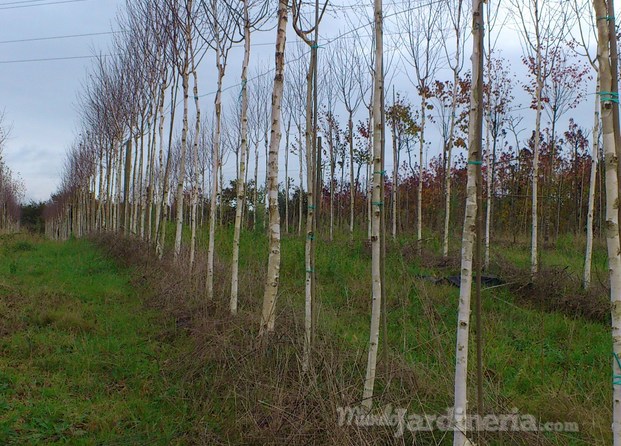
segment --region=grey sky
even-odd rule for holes
[[[59,180],[66,147],[73,140],[76,123],[76,96],[91,60],[87,59],[48,61],[20,63],[0,63],[0,107],[5,110],[7,123],[13,127],[4,155],[7,163],[13,171],[19,172],[26,184],[26,199],[45,200],[54,191]],[[55,3],[62,0],[47,0],[26,3],[13,0],[1,0],[0,5],[0,41],[104,32],[109,32],[117,9],[118,0],[89,0],[66,3]],[[111,35],[15,43],[0,43],[0,62],[17,60],[80,56],[91,55],[94,50],[105,47]]]

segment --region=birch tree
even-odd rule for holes
[[[605,0],[592,0],[597,19],[598,41],[598,62],[600,78],[600,85],[601,113],[606,174],[606,234],[610,282],[613,352],[612,364],[613,372],[612,392],[613,400],[613,416],[612,429],[614,446],[621,446],[621,386],[619,381],[621,373],[620,359],[621,351],[621,246],[619,236],[619,186],[617,172],[618,157],[615,139],[613,109],[618,107],[619,101],[618,91],[613,88],[610,46],[612,42],[608,27],[609,13]]]
[[[484,91],[487,97],[486,104],[486,114],[485,118],[486,128],[485,145],[486,185],[487,193],[486,200],[484,268],[488,271],[490,259],[491,234],[494,178],[496,157],[496,149],[498,134],[503,122],[498,117],[503,115],[504,110],[508,104],[512,83],[506,77],[498,74],[506,74],[502,71],[494,71],[494,65],[498,68],[501,64],[499,60],[494,64],[493,55],[496,45],[501,34],[493,32],[499,20],[500,5],[487,2],[484,4],[485,14],[485,24],[487,31],[486,36],[485,69],[486,87]],[[500,25],[502,29],[506,22],[506,17]]]
[[[259,152],[260,146],[266,134],[268,133],[270,124],[269,119],[270,91],[269,78],[265,75],[269,72],[267,67],[259,67],[253,76],[252,88],[248,91],[249,97],[248,122],[249,138],[249,142],[254,148],[254,167],[252,199],[253,210],[252,219],[252,229],[256,230],[258,217],[262,211],[260,208],[258,169],[259,169]]]
[[[298,235],[302,235],[302,226],[304,214],[303,206],[305,193],[304,188],[305,144],[305,139],[303,135],[305,122],[305,110],[307,85],[306,78],[307,73],[304,60],[302,43],[296,43],[292,49],[291,54],[292,61],[288,64],[287,71],[287,85],[285,91],[286,108],[293,119],[297,136],[294,138],[296,142],[294,146],[298,156],[299,179],[298,194]]]
[[[204,36],[208,44],[214,49],[216,58],[217,85],[214,103],[215,115],[215,131],[212,158],[212,177],[209,226],[209,236],[207,256],[207,265],[206,288],[207,298],[211,300],[214,296],[213,282],[214,278],[215,239],[216,214],[219,192],[221,185],[218,180],[218,174],[221,170],[222,115],[222,96],[223,82],[227,66],[229,52],[236,39],[237,27],[244,21],[238,21],[238,12],[225,3],[211,0],[209,5],[203,3],[209,29],[209,36]]]
[[[597,173],[599,157],[600,122],[600,83],[597,53],[593,54],[592,47],[592,42],[597,40],[597,21],[593,15],[593,10],[588,1],[573,0],[570,5],[577,18],[576,25],[572,30],[573,42],[571,47],[577,55],[586,59],[596,76],[592,134],[591,167],[590,172],[586,227],[586,237],[585,258],[582,283],[584,289],[590,288],[593,245],[593,228],[595,208],[595,197],[597,182]]]
[[[293,26],[297,35],[311,48],[309,67],[307,72],[306,127],[305,134],[307,166],[307,198],[308,206],[306,224],[305,264],[306,268],[305,281],[305,325],[304,348],[302,364],[303,370],[307,371],[310,367],[310,354],[313,332],[313,308],[316,296],[315,251],[315,240],[317,224],[315,218],[316,208],[319,204],[318,189],[318,168],[317,157],[321,156],[317,146],[318,99],[317,84],[318,63],[317,51],[318,47],[319,25],[327,4],[327,0],[320,13],[319,0],[314,1],[314,20],[309,28],[303,28],[302,9],[305,3],[301,0],[292,0]],[[309,37],[314,33],[314,38]]]
[[[195,13],[193,0],[166,0],[171,9],[176,26],[172,29],[174,33],[179,33],[178,37],[174,39],[179,46],[174,55],[175,67],[181,79],[183,98],[183,115],[181,139],[180,164],[177,171],[178,175],[175,200],[176,204],[176,226],[174,252],[175,259],[180,255],[183,224],[183,206],[184,194],[183,194],[189,122],[189,80],[192,63],[191,59],[193,52],[194,27]]]
[[[347,141],[349,148],[349,171],[350,193],[350,205],[349,226],[350,238],[353,238],[355,211],[355,199],[357,192],[354,181],[354,115],[362,103],[363,96],[361,90],[356,87],[365,81],[363,65],[357,46],[352,46],[348,47],[340,44],[335,51],[334,78],[337,86],[348,117],[347,126]]]
[[[538,226],[539,206],[538,202],[539,186],[539,158],[541,134],[541,121],[543,106],[543,90],[546,82],[551,74],[553,67],[549,62],[554,60],[554,56],[558,51],[561,43],[565,41],[568,18],[564,8],[556,5],[554,0],[511,0],[513,12],[516,16],[525,53],[525,60],[530,63],[534,77],[534,87],[531,92],[533,100],[532,107],[536,110],[533,152],[531,218],[531,275],[537,275],[539,267],[538,235],[539,231]]]
[[[241,124],[241,140],[239,158],[239,164],[236,188],[236,211],[233,244],[231,281],[230,310],[232,314],[237,314],[237,308],[239,280],[239,253],[241,230],[246,193],[245,186],[246,171],[247,167],[246,163],[248,148],[248,94],[247,90],[248,74],[248,67],[250,60],[251,28],[253,24],[250,17],[250,4],[249,0],[242,0],[243,6],[243,29],[244,51],[241,74],[241,108],[240,112]]]
[[[447,6],[454,36],[455,42],[453,57],[450,57],[448,46],[448,36],[443,36],[445,54],[447,59],[448,65],[453,74],[453,89],[451,105],[451,117],[447,143],[444,148],[445,158],[445,211],[443,241],[443,257],[448,258],[449,242],[450,208],[451,208],[451,169],[452,149],[454,145],[454,137],[456,122],[456,113],[458,102],[458,90],[460,82],[460,74],[464,63],[463,59],[465,36],[464,4],[463,0],[447,0]]]
[[[24,186],[5,163],[2,154],[11,132],[11,127],[6,124],[6,116],[4,110],[0,110],[0,231],[10,233],[19,230],[19,226],[20,208],[19,203],[24,199]]]
[[[269,175],[269,252],[267,270],[260,325],[259,335],[263,337],[274,330],[276,302],[278,291],[280,276],[280,219],[278,201],[278,155],[281,136],[281,105],[284,81],[286,30],[288,18],[288,0],[279,0],[277,30],[275,62],[275,74],[273,88],[271,110],[271,127],[268,165]]]
[[[399,24],[404,31],[403,36],[404,48],[407,52],[406,62],[413,68],[414,73],[406,72],[411,83],[415,86],[420,97],[420,123],[419,146],[419,161],[417,195],[417,241],[420,254],[422,251],[422,244],[423,240],[422,231],[423,169],[424,171],[423,159],[425,144],[425,133],[429,104],[429,96],[430,88],[439,67],[439,60],[441,52],[442,39],[438,29],[440,25],[442,6],[435,3],[425,8],[416,8],[416,4],[411,0],[407,0],[406,9]]]
[[[507,62],[505,60],[493,57],[488,49],[486,53],[485,65],[486,69],[486,80],[484,88],[486,135],[485,141],[486,145],[485,155],[487,196],[486,197],[484,269],[488,270],[490,261],[490,253],[492,218],[493,200],[495,185],[496,154],[499,137],[508,118],[509,107],[513,98],[512,92],[513,82],[506,67],[502,64]],[[485,10],[489,15],[489,6]],[[490,38],[486,40],[490,45]],[[487,29],[490,29],[489,23]]]
[[[377,358],[379,343],[379,336],[382,296],[383,292],[382,273],[381,236],[380,231],[383,209],[383,197],[381,193],[383,180],[382,137],[384,123],[382,118],[384,81],[383,76],[384,71],[383,64],[383,19],[382,0],[374,0],[374,24],[375,64],[373,94],[373,188],[372,202],[373,208],[371,226],[372,280],[372,304],[367,367],[362,400],[362,405],[368,410],[372,408],[376,375]]]
[[[484,55],[483,32],[483,2],[479,0],[474,0],[472,12],[472,31],[473,39],[471,95],[468,140],[467,192],[462,240],[461,261],[461,272],[457,329],[454,401],[454,420],[455,424],[453,446],[468,446],[472,445],[466,434],[467,400],[468,357],[473,267],[473,249],[476,236],[475,231],[478,210],[478,183],[480,179],[482,140],[483,100],[483,61]]]

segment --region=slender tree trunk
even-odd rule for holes
[[[487,188],[486,203],[485,237],[484,270],[489,270],[490,261],[491,231],[493,195],[492,188],[492,177],[495,165],[495,152],[493,161],[490,160],[492,143],[491,138],[492,132],[494,135],[494,148],[496,143],[496,130],[492,131],[492,126],[495,126],[495,120],[492,116],[492,106],[491,104],[492,92],[488,90],[486,108],[486,136],[485,140],[486,148],[485,154],[486,176],[486,190]],[[493,25],[489,12],[492,5],[487,4],[485,11],[487,12],[486,20],[488,29],[486,55],[486,73],[489,87],[491,88],[492,82],[492,43],[490,29]],[[511,200],[513,203],[513,196]]]
[[[486,174],[487,190],[487,197],[485,232],[485,250],[484,269],[489,270],[490,260],[491,232],[493,205],[495,176],[496,151],[497,139],[496,131],[493,133],[491,145],[491,153],[489,145],[486,154],[486,164],[487,170]]]
[[[593,246],[593,229],[594,213],[595,195],[597,179],[597,169],[599,154],[599,125],[600,121],[599,114],[600,99],[599,82],[599,73],[598,75],[595,100],[594,121],[592,135],[592,149],[590,179],[588,201],[588,209],[586,227],[586,246],[585,261],[583,279],[583,288],[588,289],[590,285],[591,277],[592,254]]]
[[[618,91],[619,87],[618,82],[619,61],[618,56],[618,43],[617,38],[618,28],[617,21],[615,17],[615,4],[613,0],[607,1],[607,14],[597,17],[597,22],[606,22],[608,29],[608,39],[610,63],[611,86],[609,90],[604,89],[601,91],[608,91],[618,93],[615,99],[619,100]],[[613,131],[615,136],[615,146],[617,159],[621,158],[621,133],[619,111],[619,106],[612,106]],[[617,174],[619,193],[621,197],[621,182],[618,180],[621,179],[621,163],[617,162]],[[617,205],[618,211],[618,221],[621,221],[621,206]]]
[[[456,63],[453,76],[454,80],[451,109],[451,115],[448,139],[446,149],[445,180],[445,212],[444,221],[443,244],[443,257],[447,259],[449,250],[449,236],[450,222],[451,200],[451,188],[452,184],[451,179],[452,151],[454,140],[457,100],[457,93],[459,78],[458,67],[460,62],[459,39],[459,33],[457,33],[458,37],[457,40]],[[461,8],[461,0],[460,2],[460,10]]]
[[[156,246],[157,246],[160,224],[161,209],[162,203],[161,197],[162,197],[161,189],[163,189],[163,173],[164,169],[163,158],[164,134],[165,117],[164,116],[164,107],[166,87],[165,77],[163,77],[160,93],[159,108],[158,112],[159,116],[158,132],[159,144],[158,169],[157,177],[154,176],[152,195],[153,195],[152,202],[155,202],[154,224],[153,225],[154,237],[149,237],[155,239]],[[158,186],[158,190],[159,194],[156,194],[155,189],[156,183]],[[171,102],[174,97],[174,92],[171,92]],[[156,146],[154,141],[154,151]],[[171,110],[175,108],[172,105]]]
[[[485,141],[486,147],[485,154],[486,176],[486,187],[487,191],[486,200],[485,234],[485,254],[484,267],[486,271],[489,269],[490,257],[490,234],[492,195],[491,189],[492,185],[491,176],[492,176],[491,159],[490,153],[491,151],[491,144],[490,137],[491,133],[490,128],[492,124],[490,105],[488,104],[487,116],[486,135]],[[488,72],[489,74],[490,66],[488,62]],[[488,97],[488,103],[490,102]]]
[[[334,212],[335,214],[334,205],[335,183],[335,172],[336,156],[334,151],[333,136],[333,122],[332,117],[329,124],[329,142],[328,142],[330,158],[330,179],[329,177],[330,185],[330,224],[329,233],[330,241],[333,241],[334,227]]]
[[[374,136],[372,131],[374,123],[373,118],[373,98],[371,98],[369,109],[369,127],[368,150],[367,177],[367,218],[368,240],[371,241],[372,233],[372,225],[373,211],[372,207],[373,181],[373,160],[374,152],[373,140]]]
[[[307,166],[307,200],[308,204],[306,224],[305,263],[306,270],[305,277],[305,311],[304,346],[302,364],[303,371],[307,372],[310,368],[312,343],[314,326],[313,315],[315,297],[315,252],[316,208],[318,202],[317,189],[317,173],[319,167],[316,162],[317,149],[316,120],[316,109],[314,101],[316,90],[316,80],[317,54],[316,41],[311,46],[311,54],[307,76],[306,119],[306,128],[305,135]],[[330,231],[332,231],[332,193],[330,200],[331,212],[331,222]],[[330,142],[330,149],[332,154],[332,147]],[[331,177],[331,191],[333,182]]]
[[[184,63],[184,68],[182,74],[183,104],[183,119],[181,141],[180,163],[178,171],[178,175],[176,193],[176,227],[174,251],[174,258],[177,259],[180,253],[181,249],[183,222],[183,213],[184,195],[183,191],[185,176],[185,169],[187,142],[188,126],[189,80],[189,56],[186,52]],[[186,32],[186,43],[189,47],[190,43],[189,29]]]
[[[269,252],[264,296],[259,334],[264,335],[274,330],[276,302],[279,284],[280,268],[280,219],[278,201],[278,151],[281,138],[281,105],[284,82],[285,51],[287,16],[287,10],[288,4],[287,0],[279,0],[275,63],[275,74],[272,98],[271,125],[271,136],[268,161],[269,179]]]
[[[290,180],[288,175],[289,157],[289,137],[291,125],[291,118],[289,118],[286,131],[285,138],[285,233],[288,234],[289,232],[289,192]]]
[[[156,251],[159,259],[163,258],[166,238],[166,228],[170,190],[170,174],[172,162],[172,143],[174,124],[175,111],[176,109],[175,105],[177,97],[178,78],[176,76],[171,92],[171,110],[169,131],[167,145],[168,143],[166,165],[164,172],[162,191],[162,199],[159,207],[160,211],[155,221],[158,225]],[[162,149],[160,147],[160,165],[161,163]],[[160,130],[162,133],[163,127]],[[160,142],[163,146],[163,141]]]
[[[269,157],[269,142],[268,129],[266,126],[264,137],[264,152],[266,163],[265,180],[264,187],[265,193],[263,194],[264,200],[264,212],[263,225],[264,229],[268,229],[267,227],[269,216],[269,169],[267,165]]]
[[[373,104],[373,185],[372,203],[373,209],[371,225],[372,271],[372,307],[367,368],[362,401],[362,405],[368,410],[372,408],[376,374],[377,356],[378,352],[382,294],[381,236],[380,229],[383,210],[383,199],[381,192],[383,179],[382,170],[383,163],[382,158],[382,132],[384,124],[381,114],[383,106],[382,102],[384,85],[383,72],[383,23],[382,0],[374,0],[375,62]]]
[[[140,149],[138,151],[138,141],[136,138],[136,150],[134,164],[133,182],[132,193],[133,201],[132,222],[131,226],[133,234],[139,234],[139,211],[142,206],[141,202],[142,198],[143,171],[144,151],[144,120],[141,121]]]
[[[254,206],[253,219],[253,231],[256,231],[257,218],[259,210],[258,201],[258,169],[259,151],[258,142],[255,146],[255,152],[254,175],[254,181],[253,202]]]
[[[218,204],[219,214],[219,226],[221,227],[223,226],[223,222],[224,208],[221,201],[221,189],[223,186],[224,182],[223,167],[223,163],[220,161],[223,155],[222,151],[219,155],[219,179],[220,179],[219,183],[219,187],[216,199]]]
[[[419,255],[422,255],[423,242],[422,235],[422,208],[423,186],[423,164],[424,138],[426,119],[426,110],[427,106],[426,99],[423,95],[421,99],[421,127],[419,145],[419,173],[417,195],[417,242]]]
[[[481,177],[477,176],[481,162],[483,98],[483,15],[482,0],[473,0],[473,32],[472,77],[468,139],[468,146],[469,150],[468,165],[467,193],[462,242],[461,275],[456,347],[455,390],[454,417],[455,425],[453,446],[468,446],[472,444],[466,436],[468,357],[472,283],[473,249],[476,237],[477,213],[482,211],[478,207],[478,183]]]
[[[158,111],[156,107],[153,114],[152,132],[148,152],[149,153],[148,160],[147,188],[146,209],[144,213],[145,223],[145,237],[149,244],[152,240],[153,224],[154,190],[155,186],[155,155],[157,143]],[[161,100],[160,96],[157,96],[157,102],[159,106]]]
[[[109,151],[106,154],[106,181],[105,204],[105,209],[104,224],[105,230],[109,232],[112,228],[112,209],[111,184],[113,175],[112,172],[112,158],[114,150],[114,145],[113,141],[110,145]]]
[[[608,25],[605,20],[597,20],[598,34],[598,64],[600,72],[600,87],[601,109],[606,176],[606,233],[610,282],[611,309],[613,349],[612,367],[613,371],[612,393],[613,399],[613,416],[612,429],[614,446],[621,445],[621,370],[619,359],[621,352],[621,247],[619,237],[619,186],[617,172],[618,157],[615,138],[613,109],[618,107],[618,93],[612,83],[612,71],[610,57],[609,45],[612,39],[608,31]],[[595,15],[599,18],[607,17],[608,12],[604,0],[593,0]]]
[[[200,129],[201,113],[199,100],[198,83],[198,76],[194,61],[194,54],[192,54],[192,59],[193,89],[196,113],[195,122],[193,148],[193,171],[192,186],[191,209],[191,231],[190,254],[190,269],[192,269],[195,259],[196,241],[198,202],[198,183],[199,179],[198,172],[198,149],[200,137]]]
[[[104,177],[103,174],[103,147],[99,147],[99,179],[98,190],[97,213],[97,218],[96,225],[98,232],[102,231],[104,224],[104,205],[103,184]]]
[[[540,138],[541,130],[542,101],[543,81],[543,75],[542,71],[543,67],[542,55],[541,53],[542,49],[538,30],[537,26],[536,58],[537,70],[536,103],[535,138],[534,142],[532,180],[532,204],[531,215],[532,219],[531,236],[531,276],[535,276],[538,272],[539,267],[538,262],[538,187],[539,165]]]
[[[350,240],[353,240],[353,236],[355,215],[355,198],[357,190],[357,183],[358,182],[354,183],[354,154],[353,131],[353,111],[349,110],[348,127],[349,151],[349,159],[350,163],[349,167],[350,179],[350,219],[349,224]],[[356,187],[353,186],[356,184]]]
[[[122,196],[123,156],[123,144],[121,141],[118,146],[118,151],[116,159],[116,195],[115,218],[115,231],[120,232],[121,230],[125,230],[122,219],[124,215],[122,212],[121,203],[125,201],[122,200]],[[125,147],[126,151],[125,153],[129,152],[129,147],[126,147],[130,144],[129,140]]]
[[[143,240],[149,241],[150,235],[150,230],[147,226],[151,220],[147,220],[147,209],[149,214],[151,213],[150,191],[153,181],[152,181],[154,157],[154,144],[156,128],[156,120],[157,112],[150,111],[147,121],[147,130],[148,134],[147,141],[147,157],[146,157],[144,181],[146,185],[143,191],[144,196],[141,198],[140,217],[140,233]],[[154,90],[152,94],[153,95],[153,99],[159,102],[159,98]]]
[[[187,143],[187,139],[189,124],[188,120],[189,106],[189,83],[190,67],[195,63],[191,59],[193,54],[192,45],[192,37],[191,32],[193,24],[193,20],[191,16],[193,0],[187,0],[186,9],[186,22],[184,25],[184,34],[185,46],[183,58],[183,69],[181,75],[182,79],[183,101],[183,116],[181,142],[180,162],[176,195],[176,227],[174,256],[176,260],[180,253],[181,248],[183,224],[184,195],[183,190],[184,186]]]
[[[393,241],[396,240],[397,233],[398,203],[398,154],[397,143],[396,138],[393,142],[393,160],[395,160],[393,170],[393,177],[391,194],[392,210],[392,235]]]
[[[130,229],[130,196],[132,164],[131,156],[132,154],[132,141],[131,130],[134,126],[130,126],[130,134],[126,145],[125,154],[124,179],[123,194],[123,213],[122,228],[125,236],[129,235]]]
[[[299,197],[298,204],[299,208],[298,231],[298,235],[302,235],[303,210],[303,201],[304,196],[303,179],[303,161],[302,138],[301,129],[302,128],[298,127],[299,133],[299,139],[298,137],[299,145],[298,155],[299,163]]]
[[[241,80],[242,87],[241,96],[241,139],[239,173],[237,180],[236,211],[233,244],[231,281],[230,310],[233,315],[237,314],[239,277],[239,254],[241,230],[245,200],[245,188],[246,166],[248,139],[248,112],[247,75],[251,49],[250,44],[251,35],[250,30],[250,23],[248,7],[248,0],[243,0],[244,28],[244,55],[242,67]]]
[[[215,127],[216,131],[213,145],[212,162],[212,170],[213,168],[209,226],[209,237],[207,259],[207,266],[206,289],[208,299],[213,299],[214,295],[214,290],[213,286],[214,280],[215,233],[216,221],[217,201],[219,190],[218,177],[220,165],[221,127],[222,114],[221,107],[222,89],[222,85],[225,72],[225,67],[218,61],[218,84],[215,101],[215,116],[216,120]],[[218,58],[222,56],[218,55]]]
[[[396,116],[393,116],[392,121],[392,134],[393,158],[393,172],[391,197],[392,211],[392,236],[394,242],[396,240],[397,228],[397,199],[398,177],[399,156],[397,130],[397,120]],[[395,105],[395,90],[393,85],[393,108]]]

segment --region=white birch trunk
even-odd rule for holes
[[[426,98],[421,98],[421,127],[419,145],[419,179],[417,191],[417,242],[419,254],[422,254],[423,243],[422,234],[422,207],[423,185],[423,164],[424,140],[424,136],[426,120]]]
[[[142,210],[144,209],[143,199],[144,153],[145,134],[144,131],[144,119],[142,122],[142,133],[140,137],[140,149],[138,165],[138,170],[134,186],[135,195],[134,210],[134,215],[132,225],[135,234],[139,235],[142,240],[144,237],[144,222]]]
[[[473,0],[473,31],[472,76],[468,138],[468,145],[469,151],[467,173],[467,193],[462,240],[461,263],[461,274],[456,343],[456,356],[454,401],[454,419],[455,425],[453,446],[468,446],[472,445],[466,434],[466,420],[468,407],[467,394],[468,357],[473,267],[473,251],[476,235],[476,224],[478,208],[477,195],[477,171],[480,167],[481,161],[482,132],[483,42],[483,15],[482,0]]]
[[[605,157],[606,181],[606,233],[610,281],[611,311],[613,350],[612,368],[613,372],[612,394],[613,398],[613,416],[612,429],[614,446],[621,446],[621,369],[619,365],[619,358],[621,354],[621,247],[619,237],[619,187],[617,171],[618,162],[614,130],[613,107],[618,107],[618,92],[612,92],[611,64],[610,60],[608,24],[606,20],[597,20],[598,34],[598,64],[600,72],[600,87],[601,109],[603,136],[603,145]],[[593,0],[596,17],[607,17],[607,9],[604,0]]]
[[[288,167],[289,165],[289,138],[291,123],[291,118],[289,118],[285,138],[285,233],[288,234],[289,232],[289,194],[290,190],[289,185],[290,182],[288,173],[289,171]]]
[[[450,220],[451,198],[451,176],[452,150],[454,142],[455,122],[455,115],[457,104],[457,93],[459,78],[458,67],[460,62],[459,39],[459,32],[456,30],[457,38],[457,47],[454,74],[453,96],[451,106],[451,117],[446,152],[445,183],[445,215],[444,222],[443,245],[443,257],[447,259],[449,250],[449,236]],[[459,14],[461,15],[461,10]]]
[[[279,0],[275,63],[275,74],[272,98],[271,123],[271,133],[268,162],[269,178],[269,250],[268,263],[259,334],[264,335],[274,330],[276,302],[279,284],[280,268],[280,220],[278,200],[278,155],[281,136],[281,105],[284,82],[285,50],[288,0]]]
[[[492,175],[494,167],[494,162],[491,158],[491,154],[492,144],[490,140],[491,130],[490,132],[491,120],[491,115],[488,105],[488,117],[486,129],[486,151],[485,155],[486,175],[486,183],[487,191],[486,202],[485,241],[484,266],[485,270],[488,270],[490,262],[490,244],[492,201]]]
[[[397,136],[396,121],[397,117],[393,116],[392,121],[392,134],[393,158],[393,172],[391,197],[392,211],[392,235],[393,241],[396,240],[397,228],[397,199],[398,177],[399,155]],[[393,108],[395,105],[395,91],[393,85]]]
[[[198,149],[200,137],[200,126],[201,114],[198,90],[198,77],[194,60],[194,53],[192,53],[193,77],[194,82],[193,89],[196,112],[193,147],[193,171],[192,186],[191,209],[191,231],[190,254],[190,269],[192,269],[195,260],[196,240],[197,222],[198,200],[198,183],[199,179],[198,170],[199,166],[198,155]]]
[[[330,167],[330,179],[329,177],[330,185],[330,222],[329,233],[330,241],[333,241],[334,231],[334,204],[335,162],[335,157],[333,139],[333,124],[331,119],[329,126],[329,139],[328,146],[329,144]]]
[[[303,198],[304,194],[303,181],[303,158],[301,130],[299,136],[298,142],[299,140],[298,160],[299,158],[299,199],[298,203],[299,207],[298,211],[299,215],[298,224],[298,235],[301,235],[302,231],[303,213]]]
[[[180,165],[179,164],[176,194],[176,228],[174,250],[174,258],[177,259],[180,253],[181,249],[183,222],[183,207],[184,197],[183,190],[185,175],[185,163],[187,143],[188,123],[189,79],[189,65],[188,56],[186,53],[185,58],[185,66],[182,75],[183,103],[183,118],[181,142]],[[189,46],[189,35],[186,41]]]
[[[244,28],[244,56],[242,68],[241,79],[242,88],[241,95],[241,139],[239,173],[237,180],[237,197],[235,222],[233,242],[231,283],[230,310],[233,315],[237,314],[238,300],[239,272],[239,253],[241,230],[245,200],[245,190],[246,164],[248,140],[248,112],[247,77],[247,73],[250,57],[250,41],[251,37],[248,7],[248,0],[243,0]]]
[[[163,79],[161,89],[161,95],[159,105],[159,122],[158,129],[159,145],[158,168],[158,181],[160,190],[157,198],[154,199],[155,203],[154,227],[153,229],[155,236],[156,250],[159,254],[160,237],[161,211],[162,210],[164,182],[165,182],[164,173],[164,164],[163,160],[164,144],[164,129],[165,123],[164,108],[166,83]],[[152,192],[155,196],[155,191]]]
[[[350,240],[353,240],[354,223],[355,215],[355,199],[357,191],[354,187],[355,187],[354,180],[354,154],[353,131],[353,112],[349,111],[348,127],[350,166],[349,164],[350,172],[350,219],[349,226],[350,236]]]
[[[253,202],[254,206],[253,219],[253,231],[257,230],[256,229],[257,219],[259,206],[258,205],[258,169],[259,151],[258,142],[255,146],[255,152],[254,175],[254,179]]]
[[[318,200],[316,196],[317,188],[316,182],[317,178],[316,152],[317,136],[314,131],[313,96],[316,78],[315,78],[317,59],[317,48],[311,48],[311,55],[307,77],[306,118],[306,129],[305,134],[307,169],[307,201],[308,207],[306,225],[305,258],[305,310],[304,343],[302,365],[303,371],[308,371],[310,367],[313,326],[313,305],[315,297],[315,257],[314,253],[315,245],[315,208]],[[331,192],[331,223],[330,231],[332,231],[333,204]],[[331,176],[331,191],[333,183]]]
[[[218,178],[220,159],[221,131],[222,112],[221,108],[222,86],[225,71],[223,66],[218,63],[218,84],[215,102],[215,132],[212,157],[212,181],[210,210],[209,229],[209,236],[207,258],[207,266],[206,289],[208,299],[212,299],[214,295],[213,280],[214,282],[215,235],[217,203],[219,183]]]
[[[537,274],[539,269],[538,260],[538,184],[539,162],[540,139],[541,129],[542,102],[543,80],[543,73],[542,48],[537,23],[536,30],[536,56],[537,72],[536,99],[537,108],[536,109],[535,135],[533,161],[532,184],[532,207],[531,212],[532,216],[531,239],[531,274],[533,277]],[[539,13],[535,9],[534,15],[539,18]],[[538,8],[538,1],[533,5]]]
[[[372,96],[369,106],[369,127],[368,150],[369,161],[367,164],[367,219],[368,239],[370,242],[372,235],[372,215],[373,175],[372,176],[373,168],[373,132],[372,130],[374,125],[373,112],[373,98]]]
[[[122,159],[123,155],[123,145],[121,141],[118,146],[118,150],[116,162],[116,193],[115,216],[115,231],[120,231],[121,227],[121,220],[122,216],[121,212],[122,190],[122,170],[123,163]]]
[[[590,177],[588,203],[588,208],[586,226],[586,244],[585,261],[583,277],[583,288],[588,289],[590,285],[591,279],[592,253],[593,247],[593,230],[594,214],[595,196],[597,180],[597,168],[599,157],[599,125],[600,121],[599,112],[600,103],[599,94],[599,73],[598,75],[595,102],[593,130],[592,131],[592,153]]]
[[[171,103],[170,122],[168,138],[168,144],[166,165],[164,173],[161,202],[160,207],[160,213],[156,222],[159,226],[159,230],[157,234],[156,253],[160,259],[163,257],[166,239],[167,215],[168,217],[171,188],[170,174],[172,159],[172,140],[174,121],[176,109],[175,105],[177,96],[178,78],[176,78],[171,92]]]
[[[382,120],[382,102],[384,85],[383,80],[383,21],[382,0],[374,0],[375,64],[373,102],[373,184],[372,203],[373,209],[371,223],[372,273],[372,305],[369,346],[367,367],[362,400],[362,405],[368,410],[372,408],[376,373],[377,358],[379,343],[379,334],[381,310],[382,287],[381,262],[381,236],[380,231],[383,208],[383,199],[381,192],[383,179],[382,170],[382,132],[384,124]]]

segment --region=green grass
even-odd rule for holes
[[[585,249],[586,243],[585,238],[569,234],[561,234],[551,247],[539,246],[539,258],[540,268],[550,267],[559,268],[565,268],[576,277],[581,279],[583,274]],[[530,239],[522,238],[518,244],[511,243],[506,239],[501,238],[498,245],[491,244],[492,255],[503,261],[508,261],[516,266],[529,271],[531,259]],[[601,279],[606,283],[607,265],[607,258],[605,241],[595,239],[592,262],[593,280]]]
[[[202,420],[215,432],[226,432],[235,427],[237,402],[223,398],[210,413],[193,413],[201,405],[186,398],[208,395],[213,385],[209,371],[225,366],[215,363],[193,365],[206,376],[193,384],[173,379],[161,365],[194,347],[179,331],[167,342],[157,340],[170,321],[144,306],[138,291],[128,285],[134,272],[118,267],[87,242],[73,240],[63,244],[20,238],[0,239],[0,444],[193,444],[189,433],[196,432],[195,420]],[[504,287],[483,292],[483,323],[486,412],[517,409],[534,415],[541,421],[578,421],[580,433],[546,434],[552,445],[609,444],[611,416],[610,329],[605,325],[525,306]],[[452,405],[455,335],[458,289],[448,286],[437,286],[416,277],[421,274],[440,274],[444,272],[425,267],[404,248],[413,242],[409,236],[388,243],[386,265],[387,327],[389,354],[402,358],[417,379],[417,395],[407,395],[411,412],[440,414]],[[320,336],[338,341],[339,348],[360,353],[358,366],[365,368],[370,312],[370,253],[360,232],[351,243],[347,234],[338,233],[333,243],[318,237],[317,264]],[[240,259],[240,309],[259,314],[267,256],[267,240],[262,231],[243,232]],[[302,318],[304,297],[304,239],[293,235],[283,236],[280,305],[294,308],[298,321]],[[543,265],[569,267],[574,274],[581,273],[583,243],[568,236],[541,254]],[[530,252],[525,246],[497,245],[492,254],[527,270]],[[395,370],[379,377],[377,405],[387,404],[399,389]],[[217,257],[222,264],[229,265],[232,240],[232,227],[217,232]],[[470,400],[474,407],[474,333],[472,329]],[[598,244],[593,267],[600,268],[605,259],[605,252]],[[206,246],[206,227],[199,234],[199,246]],[[228,267],[218,281],[229,284]],[[171,241],[175,230],[170,226],[167,233]],[[347,382],[352,386],[362,387],[362,382]]]
[[[160,316],[144,307],[139,297],[129,284],[130,272],[121,270],[98,253],[97,249],[86,241],[70,241],[64,244],[23,238],[5,237],[0,240],[0,411],[0,445],[69,444],[85,445],[96,444],[176,444],[187,430],[188,414],[176,384],[165,379],[160,370],[162,361],[183,345],[184,339],[178,336],[175,344],[160,343],[156,338],[165,323]]]
[[[580,433],[549,434],[552,444],[609,444],[611,440],[611,334],[608,326],[554,312],[546,312],[524,306],[504,287],[483,292],[483,321],[485,388],[487,410],[519,408],[520,412],[535,415],[541,422],[556,421],[579,422]],[[413,240],[406,236],[388,244],[386,266],[388,321],[388,345],[392,354],[402,356],[424,383],[421,393],[423,400],[411,407],[412,412],[443,413],[452,403],[456,316],[459,289],[445,285],[437,286],[416,277],[421,274],[442,274],[442,271],[422,267],[418,260],[405,257],[403,247]],[[370,251],[363,246],[364,234],[358,234],[355,242],[350,242],[348,235],[339,234],[332,243],[320,237],[317,250],[318,298],[320,302],[320,333],[343,340],[345,348],[366,352],[370,314]],[[304,298],[304,240],[300,237],[288,235],[283,238],[280,298],[290,300],[302,311]],[[267,242],[261,232],[246,232],[241,248],[242,274],[262,278],[267,256]],[[559,242],[555,250],[549,249],[542,252],[542,265],[569,267],[573,273],[580,274],[582,266],[582,243],[571,239]],[[227,261],[233,233],[226,229],[219,233],[219,254]],[[475,359],[474,326],[471,333],[470,402],[474,405]],[[505,259],[515,260],[529,250],[518,246],[498,248]],[[605,263],[605,251],[598,245],[594,262]],[[380,379],[379,389],[387,383]]]

